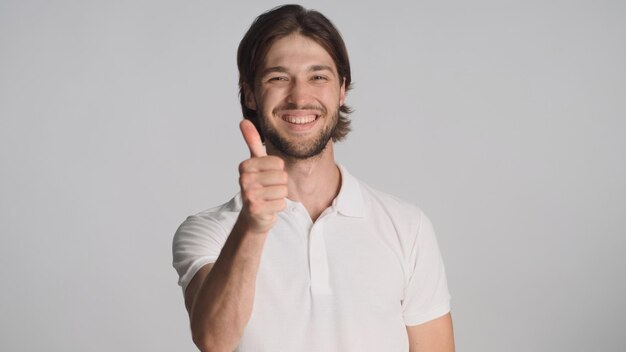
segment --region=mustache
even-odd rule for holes
[[[286,103],[281,105],[280,105],[273,109],[272,112],[274,114],[291,110],[312,110],[317,111],[321,114],[325,114],[326,113],[326,109],[322,106],[321,105],[311,104],[299,105],[295,103]]]

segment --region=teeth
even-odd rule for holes
[[[312,122],[316,119],[316,115],[298,116],[293,116],[285,115],[284,117],[283,115],[283,120],[293,124],[306,124]]]

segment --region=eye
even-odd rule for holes
[[[325,76],[321,75],[315,75],[311,78],[315,81],[325,81],[329,79]]]
[[[285,81],[288,79],[284,76],[273,76],[269,78],[268,77],[268,82],[276,82]]]

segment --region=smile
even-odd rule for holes
[[[311,123],[315,121],[319,116],[320,115],[314,114],[285,114],[281,116],[281,117],[283,121],[293,124],[297,124],[299,125]]]

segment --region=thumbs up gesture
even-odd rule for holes
[[[239,181],[243,203],[240,219],[247,225],[249,231],[256,233],[266,233],[273,227],[278,213],[286,208],[287,184],[288,176],[284,168],[284,161],[279,157],[267,155],[259,134],[251,120],[244,119],[239,125],[244,139],[250,151],[251,157],[239,164]]]

